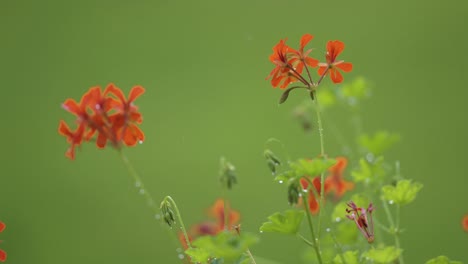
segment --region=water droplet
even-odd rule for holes
[[[178,254],[178,258],[180,259],[184,259],[185,258],[184,254]]]
[[[391,200],[387,202],[391,205],[395,203],[393,202],[395,201]]]
[[[303,192],[306,193],[308,192],[308,189],[303,189]]]
[[[143,195],[144,193],[145,195],[145,190],[144,189],[140,189],[139,192],[139,193]]]
[[[139,144],[143,144],[143,141],[141,140],[138,141]]]
[[[341,220],[341,218],[340,217],[336,217],[335,220],[336,222],[340,222]]]
[[[281,184],[284,182],[281,180],[278,182]]]
[[[330,232],[332,230],[330,228],[326,228],[326,232]]]
[[[139,181],[138,180],[135,184],[135,185],[137,188],[141,187],[141,182]]]
[[[262,229],[260,232],[261,233],[263,233]]]

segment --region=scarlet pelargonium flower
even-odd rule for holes
[[[240,213],[232,208],[228,208],[229,210],[228,227],[229,228],[225,229],[224,208],[224,200],[218,198],[213,205],[213,206],[208,209],[207,214],[215,221],[205,221],[195,225],[191,227],[188,235],[190,240],[195,239],[201,236],[214,236],[226,230],[233,230],[233,227],[239,223],[240,217]],[[183,233],[179,233],[179,239],[183,247],[186,249],[187,247],[185,239]]]
[[[314,38],[311,34],[304,34],[301,39],[300,42],[300,47],[298,51],[296,50],[292,50],[292,58],[297,58],[297,62],[298,60],[296,71],[300,73],[302,73],[304,66],[317,67],[319,62],[318,60],[313,58],[309,57],[310,51],[311,53],[312,49],[307,49],[309,50],[304,51],[305,46]]]
[[[61,119],[59,129],[59,133],[66,137],[70,146],[65,155],[71,159],[75,159],[75,149],[84,141],[91,141],[97,131],[96,145],[100,148],[104,148],[109,141],[113,147],[118,149],[123,145],[132,146],[144,140],[144,135],[137,125],[142,123],[142,117],[137,108],[133,103],[137,97],[144,93],[144,88],[137,86],[133,87],[127,100],[120,89],[111,84],[109,84],[103,93],[100,87],[91,87],[82,97],[79,103],[72,99],[67,99],[62,105],[63,108],[76,116],[77,129],[73,130]]]
[[[273,53],[270,57],[270,61],[276,65],[274,69],[270,73],[266,79],[271,79],[271,83],[273,87],[278,87],[279,84],[282,90],[287,87],[291,83],[299,80],[298,74],[301,74],[302,69],[298,70],[294,70],[293,64],[298,58],[289,58],[290,53],[295,50],[286,45],[286,39],[281,41],[273,47]]]
[[[329,188],[329,190],[334,192],[335,199],[339,199],[343,196],[345,192],[354,188],[354,183],[350,182],[344,180],[343,175],[348,162],[346,158],[342,157],[336,157],[337,163],[329,169],[329,174],[325,181],[325,185]]]
[[[308,199],[309,210],[314,214],[318,213],[319,209],[319,205],[318,201],[321,195],[321,183],[320,178],[319,176],[312,178],[311,182],[313,185],[313,187],[309,187],[309,180],[305,179],[306,178],[301,178],[300,182],[303,189],[308,191],[308,196],[307,201]],[[326,195],[329,191],[329,187],[328,185],[324,185],[324,192]]]
[[[352,69],[352,63],[346,62],[342,60],[336,60],[337,56],[344,50],[344,43],[340,41],[337,40],[333,41],[329,41],[327,44],[326,63],[319,63],[318,74],[321,76],[325,74],[330,74],[331,80],[335,83],[340,83],[343,81],[343,77],[339,70],[346,72],[350,72]]]
[[[374,241],[374,228],[372,214],[374,210],[372,203],[370,203],[367,209],[361,208],[356,206],[356,205],[353,201],[349,201],[351,202],[347,203],[348,207],[345,211],[348,213],[347,217],[355,222],[357,227],[366,238],[369,244]]]
[[[464,216],[462,220],[462,227],[464,230],[464,231],[468,232],[468,214]]]
[[[0,249],[0,262],[5,262],[7,258],[7,254],[4,250]],[[3,232],[3,231],[6,227],[6,225],[2,222],[0,220],[0,233]]]

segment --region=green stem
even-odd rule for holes
[[[323,263],[321,254],[319,246],[317,237],[316,237],[312,222],[311,213],[308,207],[308,201],[307,197],[308,193],[302,194],[304,202],[303,203],[307,218],[309,227],[311,233],[312,239],[312,247],[314,248],[319,264],[321,264]]]
[[[347,263],[344,257],[344,253],[343,249],[341,245],[338,241],[333,231],[334,230],[330,230],[330,233],[333,240],[335,244],[335,247],[338,249],[340,258],[343,264],[347,264]]]
[[[184,224],[179,210],[176,203],[175,202],[172,198],[171,196],[167,196],[163,199],[169,201],[172,206],[175,210],[176,216],[180,224],[180,227],[184,235],[188,248],[190,249],[192,248],[187,232]]]
[[[256,262],[250,250],[251,249],[247,249],[247,254],[251,260],[251,264],[256,264]]]
[[[314,247],[314,244],[305,238],[305,237],[298,233],[297,236],[302,240],[308,245],[312,247]]]
[[[320,107],[317,96],[315,91],[316,90],[312,91],[314,99],[315,110],[317,118],[318,127],[320,140],[320,156],[325,160],[326,158],[324,144],[323,126],[321,118]],[[321,226],[322,216],[322,209],[324,206],[324,189],[325,173],[321,173],[320,178],[321,187],[320,192],[319,207],[320,207],[318,219],[318,237],[320,237]]]
[[[118,150],[120,157],[121,158],[127,168],[129,173],[133,178],[135,182],[135,186],[139,189],[139,193],[144,195],[147,201],[148,206],[154,211],[155,215],[155,216],[158,220],[160,217],[159,212],[159,208],[152,197],[149,191],[145,189],[145,186],[138,173],[121,149]]]
[[[223,211],[224,217],[224,230],[227,231],[229,230],[229,209],[227,201],[227,191],[224,191],[223,200],[223,204],[224,204],[223,208],[224,212]]]
[[[395,245],[398,249],[402,248],[400,247],[399,234],[400,233],[399,226],[399,222],[400,222],[399,218],[400,210],[400,206],[396,204],[397,209],[396,210],[396,225],[395,222],[392,216],[391,212],[388,206],[387,202],[383,201],[384,210],[385,210],[387,217],[391,227],[391,232],[394,237],[395,241]],[[402,254],[400,254],[399,257],[399,264],[404,264],[404,262]]]

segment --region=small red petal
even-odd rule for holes
[[[111,93],[117,97],[121,102],[119,103],[124,104],[126,103],[126,101],[125,97],[123,93],[119,88],[112,84],[109,84],[107,88],[106,87],[106,92]]]
[[[7,253],[5,251],[1,250],[0,251],[0,262],[5,262],[7,258]]]
[[[320,66],[317,72],[318,72],[318,75],[321,76],[323,75],[328,67],[329,66]]]
[[[329,69],[331,79],[335,84],[340,83],[343,81],[343,77],[339,71],[335,69],[331,68],[333,69]]]
[[[67,111],[71,113],[76,115],[80,115],[82,112],[80,107],[76,101],[72,99],[67,99],[62,105],[63,108]]]
[[[464,230],[464,231],[468,232],[468,214],[464,216],[462,220],[462,226]]]
[[[313,39],[313,35],[309,34],[304,34],[301,39],[300,44],[300,49],[303,50],[304,48],[308,43],[309,42]]]
[[[344,71],[345,72],[349,72],[351,71],[353,67],[352,63],[344,62],[342,63],[337,64],[334,66]]]
[[[129,95],[128,102],[130,103],[134,101],[141,95],[145,92],[145,89],[143,87],[139,86],[134,86],[131,90]]]
[[[0,232],[2,232],[6,227],[6,225],[2,222],[0,220]]]

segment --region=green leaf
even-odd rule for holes
[[[268,217],[269,221],[262,224],[260,228],[260,232],[272,232],[286,234],[293,234],[293,235],[297,233],[304,216],[304,212],[295,210],[288,210],[283,213],[278,212]]]
[[[368,135],[364,135],[360,136],[358,141],[360,146],[366,149],[370,152],[376,156],[378,156],[382,154],[400,140],[400,136],[398,134],[394,134],[384,131],[380,131],[373,135],[372,137]]]
[[[374,262],[383,264],[386,263],[390,263],[397,259],[401,254],[402,253],[402,249],[397,248],[393,246],[377,249],[371,249],[363,254],[363,256],[368,258],[374,261]]]
[[[439,256],[437,257],[432,259],[426,262],[425,264],[463,264],[462,262],[458,261],[454,261],[448,260],[450,259],[445,256]]]
[[[409,180],[401,180],[397,182],[396,186],[391,185],[387,185],[382,187],[382,198],[388,201],[392,201],[397,204],[401,205],[405,205],[411,202],[415,199],[418,192],[422,189],[423,185],[417,182],[414,183]]]
[[[358,264],[359,262],[358,255],[358,251],[347,251],[340,255],[341,254],[336,255],[332,262],[335,264],[344,264],[342,263],[351,264]],[[343,259],[345,260],[343,263]]]
[[[305,175],[310,176],[316,176],[321,174],[325,172],[336,163],[336,160],[332,159],[317,159],[309,160],[305,159],[301,159],[296,162],[297,163],[293,163],[289,166],[297,173],[295,174],[301,177]]]
[[[336,239],[340,244],[347,245],[351,245],[355,244],[359,237],[359,231],[355,224],[353,220],[346,219],[346,222],[339,223],[336,227],[335,230],[335,235]]]
[[[190,255],[191,260],[196,263],[207,264],[210,257],[211,257],[210,252],[204,249],[200,248],[190,248],[185,251],[185,252],[189,257]]]
[[[197,248],[208,253],[211,258],[223,259],[225,261],[222,263],[233,263],[241,258],[242,256],[250,246],[258,241],[257,237],[251,234],[245,233],[238,235],[237,233],[229,232],[223,232],[215,236],[203,236],[195,240],[192,244]],[[199,253],[204,257],[203,253]]]
[[[344,84],[342,88],[340,89],[342,94],[344,98],[348,99],[348,101],[352,106],[354,101],[355,104],[356,99],[364,99],[370,96],[370,88],[367,81],[362,77],[357,77],[359,78],[354,79],[352,83]]]
[[[367,184],[380,181],[385,176],[384,161],[384,157],[378,157],[373,163],[369,163],[365,158],[361,158],[359,162],[359,168],[351,172],[352,177],[355,182],[363,182]]]

